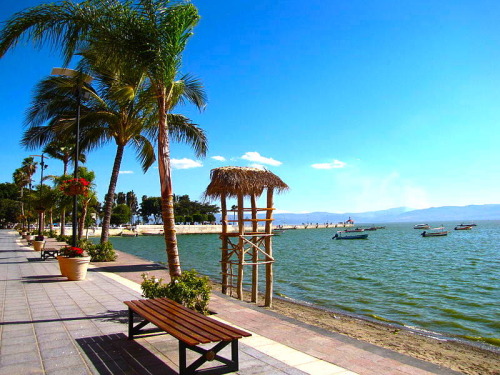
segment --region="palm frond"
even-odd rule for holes
[[[132,142],[133,147],[136,149],[136,153],[137,159],[141,165],[144,174],[156,160],[154,148],[151,142],[145,137],[140,135],[134,138]]]
[[[176,114],[168,114],[167,117],[169,136],[175,141],[189,144],[194,150],[198,157],[205,156],[208,150],[208,142],[205,131],[196,124],[192,123],[190,119],[182,115]]]

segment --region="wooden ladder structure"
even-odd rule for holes
[[[273,199],[274,190],[284,191],[289,187],[275,175],[268,171],[254,168],[232,167],[216,168],[211,172],[212,181],[204,195],[211,197],[215,196],[221,198],[222,226],[222,232],[220,236],[222,243],[221,254],[222,293],[232,295],[235,290],[237,299],[243,300],[243,292],[244,278],[247,268],[251,270],[251,302],[258,303],[259,267],[265,267],[265,306],[272,307],[273,285],[273,264],[275,260],[273,256],[272,245]],[[267,191],[266,207],[262,208],[257,207],[257,198],[265,191]],[[236,209],[227,210],[227,198],[237,198],[237,203]],[[228,220],[228,212],[237,213],[237,219]],[[229,230],[229,224],[234,224],[238,227],[236,232]],[[245,207],[245,198],[249,198],[250,206]],[[259,218],[259,213],[264,214],[265,218]]]

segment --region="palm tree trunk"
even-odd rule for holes
[[[109,235],[110,220],[112,211],[112,207],[114,196],[115,191],[124,150],[124,146],[118,144],[113,167],[105,203],[104,208],[104,216],[102,224],[102,229],[100,242],[101,244],[108,241]]]
[[[175,227],[173,192],[170,163],[169,140],[166,115],[167,110],[166,105],[166,95],[165,90],[162,90],[162,95],[158,95],[159,113],[159,127],[158,150],[158,165],[160,181],[162,206],[162,214],[164,230],[164,234],[169,271],[171,278],[177,277],[181,275],[181,269]]]
[[[83,199],[82,203],[81,216],[77,219],[79,220],[78,229],[78,240],[79,240],[83,237],[83,233],[85,221],[88,210],[88,206],[90,202],[90,198],[86,198],[88,199]]]

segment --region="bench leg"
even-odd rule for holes
[[[145,333],[162,332],[162,330],[160,329],[153,329],[142,332],[142,328],[145,326],[150,323],[150,322],[144,319],[143,321],[139,323],[135,326],[133,324],[134,312],[133,310],[129,308],[128,310],[129,314],[128,325],[128,339],[130,340],[134,339],[134,335],[136,335],[141,333]]]
[[[221,342],[210,349],[206,349],[196,346],[191,346],[187,345],[181,341],[179,341],[179,375],[186,375],[217,374],[226,374],[226,373],[238,371],[239,367],[238,346],[238,338],[229,342]],[[187,357],[186,353],[186,349],[189,349],[203,355],[188,366],[186,364]],[[226,347],[231,342],[231,360],[217,355],[219,351]],[[199,370],[197,369],[206,362],[216,360],[224,364],[222,365]]]

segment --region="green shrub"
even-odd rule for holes
[[[208,277],[199,275],[194,269],[190,271],[184,271],[181,276],[176,278],[168,284],[162,283],[163,279],[157,279],[153,276],[150,277],[146,274],[142,274],[143,280],[141,284],[144,298],[156,298],[165,297],[175,301],[191,309],[206,315],[208,314],[208,304],[210,296],[211,288]]]
[[[86,251],[91,257],[91,261],[97,262],[101,262],[116,261],[117,255],[110,242],[106,242],[102,244],[95,244],[89,241],[85,240],[79,240],[78,246]]]
[[[59,235],[56,237],[57,241],[62,242],[70,243],[71,241],[72,236],[68,235]]]

